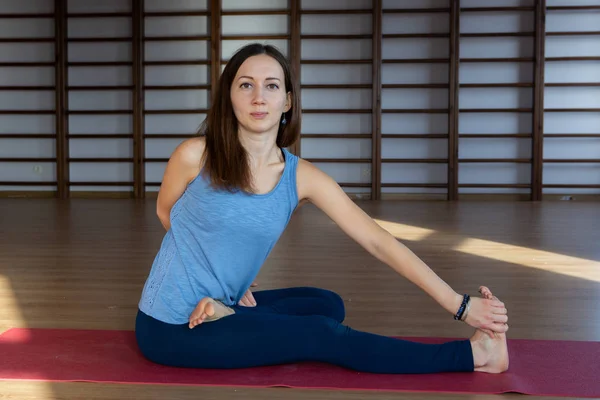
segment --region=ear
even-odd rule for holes
[[[288,92],[286,96],[286,102],[284,108],[284,112],[288,112],[291,109],[292,105],[292,96],[291,92]]]

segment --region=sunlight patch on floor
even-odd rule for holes
[[[538,269],[591,281],[600,282],[600,262],[592,260],[514,245],[476,238],[460,237],[456,245],[456,235],[448,234],[448,242],[452,247],[447,249],[477,256]],[[375,219],[378,224],[398,239],[412,241],[422,241],[437,231],[410,225]],[[443,233],[435,239],[437,244],[446,242]]]
[[[398,239],[414,241],[418,241],[422,240],[437,232],[431,229],[424,228],[403,224],[376,219],[375,220],[376,223],[389,232]]]
[[[592,281],[600,282],[600,262],[561,254],[514,245],[473,238],[467,238],[457,245],[453,250],[510,263],[523,265],[529,267]]]
[[[0,303],[2,306],[0,309],[0,333],[1,333],[12,327],[27,327],[27,324],[20,310],[19,305],[11,286],[10,281],[7,277],[0,275]]]

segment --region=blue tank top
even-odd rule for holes
[[[282,149],[285,162],[283,173],[275,188],[266,194],[250,194],[240,191],[234,193],[210,188],[208,179],[202,174],[196,176],[173,206],[170,213],[170,228],[163,238],[160,248],[154,260],[138,305],[142,312],[166,323],[183,324],[188,322],[190,314],[202,298],[208,296],[230,305],[237,304],[255,278],[263,264],[286,227],[298,203],[296,184],[296,172],[299,158],[286,149]]]

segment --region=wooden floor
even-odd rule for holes
[[[374,218],[406,244],[456,290],[475,294],[479,285],[487,285],[508,306],[510,321],[509,338],[600,340],[600,204],[576,202],[403,202],[386,201],[358,203]],[[143,284],[164,232],[156,216],[154,200],[108,200],[0,199],[0,332],[12,327],[45,327],[111,329],[133,329],[136,308]],[[338,292],[345,300],[348,324],[354,328],[387,335],[450,336],[469,336],[472,329],[455,321],[421,291],[372,257],[345,235],[324,215],[310,205],[299,210],[259,275],[259,289],[305,285],[324,287]],[[37,399],[166,399],[299,399],[458,399],[466,396],[432,394],[384,393],[286,389],[247,389],[105,384],[0,382],[0,398]],[[468,397],[472,398],[523,397],[516,395]]]

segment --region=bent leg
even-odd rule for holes
[[[280,314],[302,316],[315,315],[319,315],[331,318],[341,323],[345,318],[345,307],[342,298],[336,293],[332,291],[324,289],[312,287],[294,287],[290,288],[267,290],[253,292],[253,295],[256,300],[257,304],[255,308],[257,312],[272,312]]]
[[[208,324],[203,324],[191,330],[186,325],[171,325],[155,320],[140,312],[136,322],[136,333],[141,351],[147,358],[156,363],[179,367],[212,368],[243,368],[309,361],[326,362],[358,371],[376,373],[430,373],[437,372],[470,371],[474,369],[472,350],[469,339],[440,344],[426,344],[411,342],[354,330],[330,318],[317,315],[297,316],[268,313],[237,313]]]

